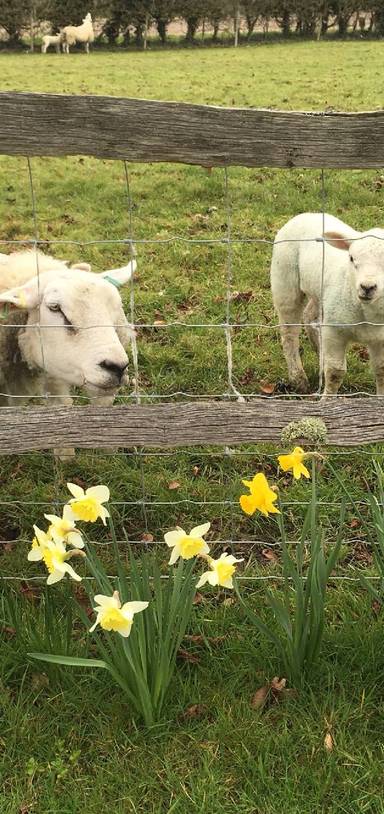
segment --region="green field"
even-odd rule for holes
[[[224,592],[196,607],[192,632],[202,632],[207,644],[190,646],[199,661],[180,665],[168,710],[168,723],[148,733],[135,725],[120,693],[103,677],[92,673],[43,671],[27,660],[25,639],[0,628],[1,814],[137,814],[233,814],[276,814],[284,807],[288,814],[359,812],[382,814],[383,739],[382,620],[357,582],[338,582],[330,590],[328,625],[321,662],[309,686],[298,695],[259,714],[248,706],[253,691],[281,670],[274,653],[245,620],[237,603],[226,604]],[[286,375],[269,290],[270,243],[241,243],[243,237],[269,241],[291,215],[323,206],[320,172],[230,169],[226,178],[224,170],[161,164],[129,166],[132,232],[123,163],[77,157],[65,159],[32,159],[39,236],[59,258],[90,261],[96,271],[124,263],[127,250],[107,242],[131,236],[137,241],[138,270],[135,288],[135,321],[147,327],[138,328],[139,388],[146,400],[226,395],[228,391],[224,322],[229,271],[231,320],[238,326],[233,332],[234,384],[245,395],[261,393],[266,384],[282,389]],[[281,44],[230,49],[136,54],[0,55],[0,90],[103,94],[215,104],[313,110],[362,110],[382,108],[383,43],[379,42]],[[247,447],[233,455],[201,449],[137,456],[130,452],[79,454],[74,464],[57,464],[50,453],[2,459],[0,504],[0,563],[2,575],[19,578],[42,573],[25,559],[33,523],[64,498],[66,480],[77,478],[88,485],[101,482],[110,485],[119,532],[124,527],[130,540],[139,542],[146,531],[158,542],[166,529],[211,520],[213,540],[240,541],[235,550],[249,555],[249,576],[277,576],[281,567],[260,552],[277,541],[277,528],[271,520],[248,520],[237,508],[242,479],[262,467],[269,477],[276,477],[275,449]],[[382,223],[384,182],[381,172],[325,172],[326,209],[360,229]],[[0,158],[0,250],[9,251],[13,241],[35,237],[26,159]],[[333,460],[352,495],[362,501],[373,480],[371,454],[382,455],[381,449],[358,453],[338,453]],[[372,567],[368,543],[350,505],[340,574],[354,579],[360,567]],[[281,479],[291,540],[296,538],[308,496],[308,485]],[[321,513],[328,540],[333,537],[342,490],[325,470],[320,481]],[[361,347],[352,348],[343,391],[373,391],[372,375]],[[317,361],[303,338],[304,356],[314,391],[317,387]],[[256,607],[263,607],[263,581],[248,588]],[[206,705],[200,717],[185,719],[182,711],[194,704]],[[331,754],[324,749],[324,737],[330,728],[335,742]],[[236,239],[229,259],[226,244],[216,242],[229,234]],[[28,606],[39,624],[38,600]],[[211,637],[225,637],[217,647],[208,643]],[[186,324],[166,328],[161,324],[177,321]],[[21,583],[8,582],[16,594]],[[120,399],[130,401],[130,389]]]

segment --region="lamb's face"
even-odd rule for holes
[[[21,308],[26,305],[29,313],[26,326],[19,340],[24,358],[30,366],[42,369],[51,377],[62,380],[72,386],[85,386],[89,393],[98,395],[114,392],[126,379],[128,360],[126,349],[132,335],[124,314],[121,299],[116,287],[99,275],[85,270],[65,269],[45,272],[17,290],[21,299]]]
[[[384,229],[375,229],[364,233],[354,232],[353,237],[336,232],[328,232],[323,236],[332,246],[348,253],[348,271],[358,299],[364,303],[373,303],[384,296]]]
[[[363,302],[373,302],[384,295],[384,230],[375,230],[375,234],[369,233],[364,233],[361,238],[352,241],[348,249],[349,257],[349,267],[354,283],[358,298]]]

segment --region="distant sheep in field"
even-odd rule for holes
[[[68,268],[66,263],[43,254],[29,251],[0,256],[0,335],[0,403],[20,405],[31,396],[51,395],[49,403],[69,406],[72,402],[71,387],[80,387],[100,405],[112,404],[119,386],[127,381],[128,356],[126,352],[133,335],[124,313],[121,298],[117,289],[131,278],[137,264],[133,260],[125,267],[100,274],[93,273],[88,263],[80,263]]]
[[[88,13],[80,26],[66,26],[62,29],[63,41],[63,49],[65,53],[69,53],[69,47],[77,42],[84,43],[86,53],[89,53],[89,43],[94,42],[94,33],[91,14]]]
[[[307,330],[312,341],[318,348],[321,335],[325,381],[324,396],[337,394],[346,370],[346,348],[353,341],[367,346],[376,380],[377,394],[384,394],[384,229],[376,228],[363,232],[358,232],[335,217],[318,213],[303,213],[289,220],[276,235],[271,263],[271,280],[273,300],[279,319],[283,349],[288,367],[289,379],[297,391],[307,392],[309,388],[308,380],[301,361],[299,346],[301,323],[312,323]],[[319,319],[321,298],[323,302],[323,325],[321,332],[314,322]],[[324,276],[322,273],[324,251]]]
[[[60,47],[63,42],[63,33],[59,33],[55,35],[43,35],[42,41],[41,52],[45,54],[50,46],[54,45],[57,53],[60,53]]]

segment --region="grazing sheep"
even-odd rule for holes
[[[323,326],[321,331],[312,324],[307,332],[317,346],[321,335],[325,381],[324,396],[336,394],[346,371],[346,348],[353,341],[367,346],[376,379],[377,394],[384,394],[384,230],[377,228],[364,232],[358,232],[335,217],[318,213],[304,213],[293,218],[277,233],[274,244],[271,268],[271,280],[273,300],[279,319],[282,343],[291,383],[297,391],[306,392],[310,387],[300,358],[299,343],[301,323],[313,322],[319,318],[321,297],[323,301]]]
[[[88,13],[80,26],[66,26],[62,29],[63,41],[63,50],[65,53],[69,53],[69,47],[77,42],[84,43],[86,53],[89,53],[89,43],[94,42],[94,33],[91,14]]]
[[[60,46],[63,42],[64,38],[61,32],[55,35],[43,35],[42,41],[41,52],[45,54],[50,45],[54,45],[57,53],[60,53]]]
[[[71,405],[72,401],[70,393],[72,387],[81,387],[99,406],[112,404],[119,386],[127,381],[126,371],[128,362],[126,350],[132,338],[132,330],[126,319],[117,287],[127,282],[135,270],[135,260],[126,267],[98,274],[92,273],[88,264],[80,263],[68,268],[66,263],[33,251],[0,256],[0,404],[23,404],[23,397],[50,395],[49,404]]]

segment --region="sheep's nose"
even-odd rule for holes
[[[120,382],[128,365],[128,363],[123,365],[115,363],[109,360],[105,360],[98,364],[102,369],[116,377]]]
[[[360,286],[361,292],[364,298],[369,299],[370,299],[377,289],[377,285],[376,284],[370,285],[364,284],[360,284]]]

